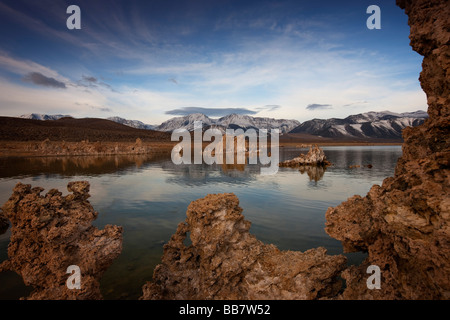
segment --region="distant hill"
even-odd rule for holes
[[[51,121],[45,121],[30,119],[7,117],[0,117],[0,140],[17,141],[41,141],[47,139],[58,141],[79,141],[83,140],[96,141],[127,141],[134,142],[136,138],[140,138],[144,141],[170,141],[170,134],[153,130],[137,129],[108,120],[95,118],[87,118],[77,119],[64,117]]]
[[[417,126],[423,123],[429,115],[424,111],[419,111],[399,114],[387,111],[382,112],[369,112],[350,116],[343,119],[334,118],[328,119],[315,119],[304,122],[289,132],[291,134],[306,134],[319,137],[338,139],[379,139],[402,140],[401,134],[403,129],[409,126]]]

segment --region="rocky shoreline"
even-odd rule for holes
[[[49,138],[43,141],[29,142],[2,142],[0,145],[0,156],[24,156],[28,157],[37,156],[98,156],[121,155],[144,155],[160,153],[169,153],[174,144],[170,142],[145,142],[139,138],[136,138],[135,142],[120,142],[98,141],[93,142],[88,140],[83,140],[79,142],[67,141],[51,141]]]

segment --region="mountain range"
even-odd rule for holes
[[[301,123],[297,120],[279,119],[256,117],[245,115],[231,114],[217,119],[213,119],[203,114],[199,113],[192,114],[180,117],[175,117],[166,121],[159,125],[149,125],[137,120],[129,120],[118,117],[111,117],[107,119],[114,122],[138,129],[143,129],[170,132],[176,129],[184,128],[190,131],[194,130],[194,121],[202,121],[204,128],[213,127],[218,128],[223,132],[227,129],[241,129],[246,130],[251,128],[256,130],[263,129],[279,129],[281,134],[306,134],[318,137],[342,139],[368,139],[372,138],[389,139],[401,139],[401,133],[404,128],[408,126],[417,126],[424,122],[428,115],[425,111],[420,110],[415,112],[397,113],[388,111],[363,113],[349,116],[343,119],[336,118],[326,119],[314,119]],[[65,115],[50,115],[31,113],[33,114],[23,115],[20,118],[40,120],[55,120],[71,116]]]
[[[212,119],[201,113],[196,113],[185,116],[173,118],[163,123],[159,126],[155,127],[155,130],[162,131],[172,131],[179,128],[183,128],[190,131],[194,130],[194,121],[201,121],[207,127],[214,126],[214,128],[222,129],[223,133],[227,129],[238,129],[240,128],[244,130],[251,129],[259,130],[260,129],[279,129],[281,133],[286,133],[300,125],[300,121],[295,120],[279,119],[256,117],[245,115],[232,114],[216,119]]]
[[[429,115],[424,111],[420,111],[404,113],[395,113],[387,111],[381,112],[370,112],[349,116],[343,119],[336,118],[326,119],[315,119],[304,122],[289,132],[292,133],[304,133],[316,136],[330,138],[354,138],[358,139],[363,138],[400,139],[401,135],[403,129],[409,126],[413,127],[422,124]]]

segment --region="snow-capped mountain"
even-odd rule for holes
[[[143,122],[136,120],[129,120],[119,117],[115,116],[117,117],[110,117],[106,119],[117,123],[125,125],[131,127],[139,129],[155,130],[155,126],[143,123]]]
[[[156,130],[170,132],[176,129],[185,129],[190,131],[194,130],[194,121],[202,121],[203,126],[209,126],[215,124],[215,120],[211,119],[205,115],[200,113],[196,113],[185,116],[181,117],[175,117],[168,120],[164,122],[160,125],[156,127]]]
[[[349,116],[344,119],[333,118],[329,119],[315,119],[305,122],[293,129],[290,133],[306,133],[318,136],[336,138],[373,138],[396,139],[401,138],[401,134],[403,129],[409,126],[416,126],[422,124],[429,115],[424,111],[420,111],[404,113],[395,113],[387,111],[381,112],[370,112]]]
[[[29,114],[22,115],[18,118],[28,119],[39,120],[57,120],[61,118],[68,117],[72,117],[69,115],[60,115],[62,114],[54,115],[40,114],[34,113]]]
[[[221,118],[217,120],[217,124],[223,126],[227,128],[235,126],[245,129],[251,128],[260,129],[279,129],[281,133],[285,133],[290,131],[294,128],[301,124],[296,120],[281,119],[265,118],[259,117],[255,117],[243,115],[232,114]]]
[[[286,133],[301,124],[296,120],[277,119],[269,118],[254,117],[246,115],[231,114],[217,119],[212,119],[201,113],[197,113],[181,117],[176,117],[169,120],[156,127],[156,130],[165,131],[171,131],[182,128],[192,131],[194,128],[194,121],[202,121],[203,127],[208,127],[213,126],[223,130],[228,129],[237,129],[241,128],[245,130],[252,128],[256,130],[263,129],[279,129],[281,133]]]

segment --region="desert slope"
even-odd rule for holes
[[[111,141],[134,142],[138,137],[144,141],[170,141],[170,134],[168,133],[142,129],[137,129],[108,120],[95,118],[85,118],[81,119],[67,118],[61,118],[57,120],[50,120],[46,121],[8,117],[0,117],[0,140],[5,141],[43,141],[47,139],[54,141],[79,141],[83,140],[96,141]]]

